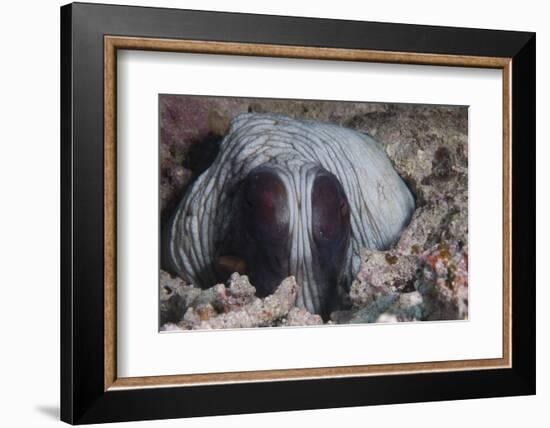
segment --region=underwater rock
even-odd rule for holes
[[[392,293],[379,297],[366,307],[356,311],[348,321],[349,324],[360,323],[368,323],[418,321],[423,320],[424,316],[423,297],[418,291],[406,293]]]
[[[375,297],[404,290],[406,288],[412,288],[418,266],[418,257],[405,254],[392,250],[382,252],[378,251],[363,250],[361,254],[361,266],[356,278],[351,285],[350,294],[350,299],[354,306],[361,306],[370,303]]]
[[[461,239],[466,230],[465,220],[459,212],[447,213],[447,205],[440,207],[423,207],[418,209],[393,250],[381,251],[362,250],[360,268],[350,289],[349,296],[352,309],[332,312],[330,319],[336,323],[417,321],[422,320],[463,320],[468,318],[468,262],[467,247]],[[418,303],[410,304],[402,300],[413,296]]]
[[[295,307],[299,288],[294,277],[285,278],[274,293],[262,299],[255,296],[255,289],[250,283],[246,275],[232,274],[226,285],[218,284],[208,289],[201,289],[186,285],[179,278],[175,278],[161,270],[161,331],[200,329],[241,328],[280,326],[315,325],[324,323],[319,315],[309,313],[306,309]]]
[[[271,112],[297,118],[305,118],[338,124],[372,136],[381,144],[396,171],[404,178],[416,197],[417,208],[409,224],[402,233],[398,242],[389,249],[400,256],[412,256],[417,258],[418,277],[414,283],[423,299],[422,319],[433,320],[440,314],[447,319],[467,319],[467,273],[468,195],[467,191],[468,151],[468,108],[403,104],[355,103],[338,103],[315,101],[232,98],[186,97],[184,103],[179,96],[163,96],[161,100],[161,132],[161,208],[166,216],[168,202],[179,200],[183,189],[188,189],[191,178],[196,179],[201,170],[196,170],[188,155],[197,149],[210,152],[216,138],[220,140],[230,119],[244,112]],[[371,293],[372,288],[364,288],[364,297],[356,296],[353,308],[332,313],[335,323],[348,323],[357,311],[365,309],[384,293]],[[391,310],[392,305],[386,305],[387,312],[380,312],[383,301],[371,307],[372,315],[362,319],[393,322],[399,318]],[[194,300],[187,297],[177,310],[172,311],[172,323],[163,325],[163,329],[181,329],[180,323],[186,308],[185,302]],[[161,285],[161,323],[168,311],[162,308],[173,309],[182,298],[165,296],[170,303],[166,306]],[[299,312],[297,308],[290,310],[286,317],[273,322],[272,326],[283,325],[284,320]],[[181,294],[192,296],[204,292],[199,287],[191,287]],[[449,248],[448,262],[441,256],[439,245]],[[411,294],[408,286],[395,294]],[[239,305],[228,305],[228,311],[238,310]],[[436,263],[433,267],[428,261],[429,254]],[[358,272],[355,281],[360,283],[362,273]],[[177,278],[171,278],[179,284],[185,283]],[[383,260],[385,256],[383,250],[378,259]],[[361,265],[357,256],[356,269]],[[221,281],[209,282],[207,287]]]
[[[236,309],[234,308],[226,313],[217,313],[213,310],[204,311],[202,307],[190,308],[186,311],[181,326],[186,329],[214,329],[243,328],[264,327],[273,325],[273,323],[287,315],[295,303],[298,290],[298,286],[294,277],[287,277],[280,285],[273,294],[263,299],[258,298],[254,298],[248,303]]]
[[[424,297],[426,320],[452,320],[468,318],[468,259],[467,248],[459,248],[459,244],[453,244],[439,244],[430,250],[421,255],[422,269],[421,274],[416,282],[415,287]]]
[[[409,224],[402,233],[396,246],[396,250],[403,254],[412,255],[417,255],[423,252],[440,241],[442,236],[444,223],[449,211],[449,204],[442,200],[440,203],[427,205],[417,208]]]
[[[177,277],[172,277],[166,272],[161,270],[159,281],[160,288],[159,292],[160,300],[160,321],[161,325],[169,323],[177,323],[180,319],[186,308],[192,304],[197,298],[203,294],[202,290],[186,285],[184,281]]]
[[[283,326],[298,326],[319,325],[323,325],[323,320],[320,316],[316,314],[312,314],[303,308],[293,307],[288,313],[286,317],[282,319],[281,324]]]

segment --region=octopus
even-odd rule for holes
[[[205,288],[224,281],[233,271],[248,275],[260,298],[273,293],[284,278],[294,276],[300,286],[297,298],[297,305],[326,319],[346,294],[359,267],[361,249],[385,250],[395,242],[410,219],[415,208],[415,201],[412,193],[393,167],[382,147],[369,135],[332,124],[267,113],[249,113],[236,116],[221,143],[219,153],[211,165],[187,189],[169,222],[166,252],[170,269],[188,283]]]

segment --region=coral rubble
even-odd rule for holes
[[[415,195],[416,209],[410,222],[398,239],[385,251],[362,250],[356,261],[357,273],[349,288],[344,306],[331,314],[329,323],[350,323],[452,320],[468,319],[468,108],[459,106],[361,103],[338,103],[317,101],[261,100],[248,99],[164,96],[161,100],[161,206],[164,218],[174,201],[195,177],[203,171],[215,154],[217,141],[225,133],[230,119],[241,112],[268,112],[329,122],[369,134],[380,143],[397,171]],[[226,284],[219,284],[204,290],[186,284],[161,270],[160,283],[160,317],[162,331],[204,328],[232,328],[241,327],[315,325],[324,323],[320,317],[296,306],[296,294],[300,286],[292,277],[286,278],[273,295],[261,299],[255,296],[255,290],[245,275],[233,274]]]

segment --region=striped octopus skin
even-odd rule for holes
[[[232,121],[215,160],[187,190],[170,220],[167,252],[171,269],[188,283],[205,288],[224,280],[233,270],[248,274],[259,296],[270,295],[285,277],[294,275],[300,287],[296,305],[326,317],[346,292],[359,267],[361,248],[377,250],[387,249],[398,237],[409,221],[415,208],[414,197],[394,168],[381,146],[371,136],[346,128],[313,120],[295,119],[276,114],[247,113],[236,116]]]

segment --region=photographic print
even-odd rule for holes
[[[465,28],[77,3],[61,7],[61,87],[60,357],[61,420],[74,424],[115,422],[463,399],[533,395],[536,391],[535,174],[536,36],[528,32]]]
[[[160,218],[159,329],[163,331],[453,320],[468,319],[468,107],[463,106],[199,96],[160,94],[159,99],[159,200]]]

